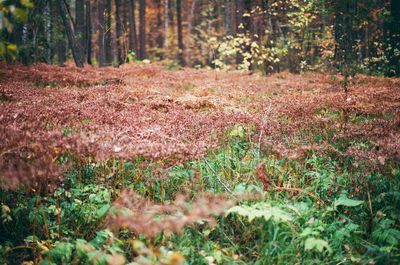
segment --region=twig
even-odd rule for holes
[[[272,188],[276,191],[283,191],[299,193],[304,193],[308,195],[308,196],[313,198],[317,200],[317,201],[322,203],[323,201],[311,192],[303,190],[304,189],[297,188],[279,187],[280,186]]]
[[[367,194],[368,198],[368,205],[370,213],[370,225],[369,223],[370,227],[369,232],[370,234],[373,230],[373,222],[374,216],[372,206],[371,198],[370,193],[368,188]]]
[[[225,189],[227,192],[232,193],[232,192],[226,184],[222,182],[222,181],[218,176],[214,169],[211,166],[206,159],[204,160],[206,164],[214,174],[217,179],[220,183]]]

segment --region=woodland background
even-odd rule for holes
[[[169,60],[182,66],[226,68],[237,68],[249,70],[259,70],[265,73],[279,72],[287,69],[292,72],[299,72],[307,70],[323,70],[334,67],[351,75],[353,71],[390,76],[400,76],[400,3],[396,0],[261,0],[254,1],[246,0],[138,0],[74,0],[52,1],[54,0],[20,1],[5,0],[0,3],[1,25],[0,44],[1,60],[18,61],[28,64],[40,62],[63,65],[68,58],[74,58],[76,65],[81,67],[85,64],[100,66],[120,65],[129,61],[149,59],[150,61]]]

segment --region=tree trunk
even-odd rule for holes
[[[122,26],[121,7],[121,1],[119,0],[115,0],[116,11],[115,15],[116,25],[116,30],[117,56],[118,64],[120,65],[124,63],[123,57],[122,38],[123,38],[122,33]]]
[[[111,65],[113,62],[112,40],[112,0],[103,0],[106,1],[105,18],[105,29],[104,27],[105,33],[104,39],[105,53],[105,60],[108,65]]]
[[[231,0],[225,0],[225,33],[226,35],[230,35],[232,34],[231,27],[231,8],[232,10],[231,4]]]
[[[187,22],[188,25],[186,41],[186,63],[190,65],[191,63],[191,37],[193,25],[193,21],[194,13],[196,5],[196,0],[192,0],[191,10],[190,11]]]
[[[139,20],[140,24],[140,42],[139,59],[143,60],[144,59],[147,57],[146,46],[146,0],[140,0]]]
[[[137,56],[138,51],[137,44],[137,35],[136,24],[135,5],[135,0],[130,0],[130,3],[128,8],[129,16],[129,48],[130,50],[135,52],[136,56]]]
[[[44,11],[44,15],[46,20],[45,23],[45,28],[47,45],[47,49],[46,60],[48,64],[52,64],[52,34],[51,27],[52,23],[51,16],[51,1],[47,1]]]
[[[86,0],[86,31],[85,33],[86,47],[87,63],[91,65],[92,63],[91,57],[92,53],[92,31],[91,12],[91,7],[90,0]]]
[[[75,5],[75,16],[76,29],[75,27],[76,38],[81,48],[80,50],[83,52],[82,57],[83,58],[85,57],[86,49],[86,42],[85,37],[86,33],[85,20],[85,0],[76,0]]]
[[[400,56],[398,52],[397,51],[397,55],[394,50],[396,49],[399,50],[400,48],[400,1],[398,0],[391,0],[391,21],[389,30],[390,38],[389,38],[392,49],[390,51],[390,62],[389,62],[392,69],[391,70],[388,74],[391,76],[400,76]]]
[[[176,0],[177,19],[178,40],[178,58],[179,64],[183,66],[185,65],[185,61],[183,55],[184,46],[183,42],[182,23],[182,13],[181,0]]]
[[[335,11],[336,9],[335,26],[335,39],[336,43],[335,48],[335,53],[334,57],[336,66],[344,77],[343,85],[345,93],[347,93],[348,81],[348,77],[355,74],[354,63],[356,56],[354,48],[354,32],[353,28],[356,2],[353,0],[336,0],[336,4]]]
[[[81,49],[81,47],[78,43],[76,39],[75,34],[72,27],[71,22],[69,17],[67,17],[67,12],[68,12],[64,1],[60,0],[55,2],[59,5],[58,6],[63,23],[66,33],[68,40],[68,42],[72,52],[73,58],[75,62],[76,66],[82,68],[84,65]]]
[[[244,33],[243,21],[244,7],[244,0],[236,0],[236,33],[240,34],[243,33]]]
[[[245,33],[243,21],[244,7],[244,1],[246,0],[236,0],[236,34],[243,34]],[[241,64],[243,61],[243,57],[241,53],[237,53],[236,58],[236,62],[237,64]]]
[[[169,22],[169,0],[163,0],[165,1],[164,4],[164,48],[165,50],[168,46],[168,40]]]
[[[99,32],[98,39],[97,41],[99,50],[98,51],[98,57],[97,57],[100,68],[105,66],[105,47],[104,43],[105,39],[105,20],[104,16],[105,10],[104,0],[99,0],[98,5],[98,28]]]
[[[162,28],[163,27],[162,14],[162,2],[161,0],[157,0],[156,2],[157,6],[157,34],[156,41],[158,50],[157,54],[162,60],[163,55],[161,51],[164,43]]]

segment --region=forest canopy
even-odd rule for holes
[[[268,74],[285,70],[297,73],[312,70],[336,69],[348,76],[357,72],[389,76],[400,76],[400,2],[395,0],[287,0],[185,0],[97,0],[93,1],[85,0],[1,0],[0,5],[0,59],[31,64],[40,62],[62,65],[69,59],[73,59],[79,68],[87,64],[101,67],[122,64],[136,60],[169,61],[172,67],[186,66],[199,68],[204,67],[258,71]]]

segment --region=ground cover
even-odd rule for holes
[[[340,76],[315,73],[296,75],[283,72],[266,77],[239,72],[186,69],[172,72],[161,64],[130,64],[115,68],[96,69],[37,65],[29,67],[2,64],[0,72],[0,174],[2,212],[0,230],[0,262],[11,264],[25,262],[48,264],[197,264],[319,264],[323,263],[396,264],[400,258],[399,244],[400,240],[400,79],[357,76],[351,81],[348,94],[343,93]]]

